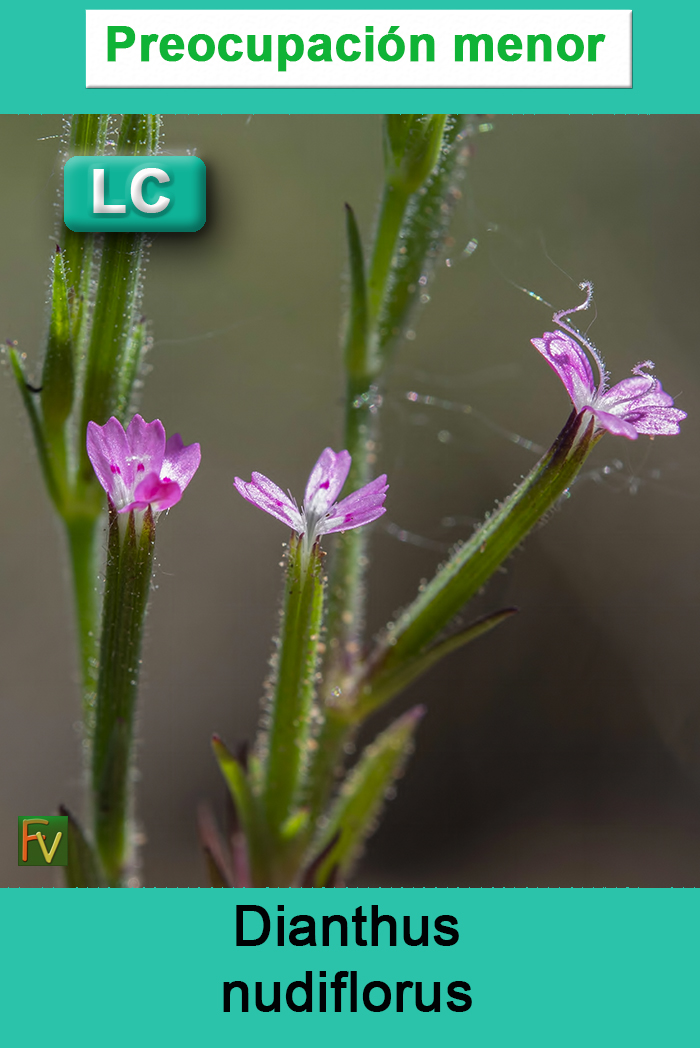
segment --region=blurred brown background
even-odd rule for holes
[[[697,678],[700,364],[697,331],[700,117],[493,117],[493,129],[478,136],[455,228],[454,265],[440,269],[415,339],[401,350],[386,399],[381,464],[391,479],[386,528],[375,530],[371,612],[373,630],[409,597],[454,542],[529,468],[535,456],[507,438],[511,431],[542,445],[552,441],[570,410],[562,385],[528,342],[550,325],[551,310],[515,288],[520,283],[560,308],[579,302],[578,280],[593,279],[599,315],[592,332],[617,382],[638,360],[654,359],[664,385],[690,414],[680,437],[632,443],[606,435],[568,501],[494,580],[473,613],[517,603],[522,614],[439,668],[394,704],[391,714],[419,700],[429,705],[413,760],[356,875],[360,885],[695,886],[700,868],[700,723]],[[196,841],[194,811],[203,798],[220,807],[222,786],[207,743],[214,729],[232,743],[252,735],[277,612],[283,528],[236,497],[231,479],[257,468],[300,495],[309,469],[326,443],[339,447],[339,321],[344,261],[343,202],[351,201],[368,236],[382,174],[379,117],[166,117],[166,149],[196,148],[210,172],[209,221],[201,234],[162,236],[153,247],[144,302],[156,338],[141,411],[203,447],[203,464],[180,506],[161,520],[141,698],[138,814],[148,836],[142,883],[175,887],[207,884]],[[82,809],[74,645],[62,537],[43,490],[26,419],[6,368],[0,376],[0,797],[0,885],[53,885],[53,874],[16,868],[14,827],[17,814],[51,813],[60,800]],[[55,216],[58,116],[0,117],[0,331],[36,360],[46,320],[46,280]],[[473,415],[405,400],[409,389],[474,408]],[[458,258],[471,239],[479,245],[469,257]]]

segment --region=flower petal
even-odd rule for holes
[[[131,484],[137,484],[146,474],[154,473],[160,476],[166,444],[165,430],[159,419],[147,424],[141,415],[136,414],[130,422],[126,433],[130,452]]]
[[[149,504],[155,513],[166,510],[180,501],[182,494],[179,484],[174,481],[162,481],[157,472],[150,472],[136,486],[133,501],[118,512],[127,512],[133,509],[145,509]]]
[[[323,517],[330,509],[343,487],[351,465],[351,457],[348,451],[343,450],[336,454],[331,448],[325,448],[312,470],[307,483],[304,498],[304,511],[316,518]]]
[[[604,409],[618,412],[620,407],[625,407],[634,402],[645,405],[664,406],[669,406],[673,404],[673,397],[664,391],[660,383],[653,375],[627,377],[605,392],[598,402]]]
[[[636,440],[638,435],[638,431],[635,425],[614,414],[608,412],[597,408],[589,408],[600,426],[615,435],[623,436],[632,440]]]
[[[596,414],[608,411],[634,428],[637,434],[654,435],[674,435],[680,432],[679,423],[687,414],[673,406],[673,397],[663,390],[661,383],[655,377],[648,375],[640,375],[623,380],[599,398]]]
[[[383,505],[388,487],[385,474],[349,495],[334,507],[320,526],[319,533],[330,533],[352,529],[371,522],[383,514],[385,510]]]
[[[186,488],[200,464],[201,458],[201,451],[199,443],[195,443],[185,446],[179,433],[175,433],[167,440],[164,457],[160,473],[163,481],[170,480],[176,481],[182,491]]]
[[[301,535],[305,529],[302,517],[296,505],[290,497],[264,475],[253,472],[251,482],[246,482],[236,476],[234,485],[239,494],[254,505],[291,527]]]
[[[130,478],[129,448],[126,435],[120,421],[112,416],[102,427],[90,420],[87,427],[87,453],[99,482],[117,508],[126,504],[130,497],[131,483],[124,478]]]
[[[573,403],[579,412],[595,395],[596,389],[592,371],[587,355],[581,346],[567,335],[557,332],[545,332],[541,338],[531,339],[531,343],[535,346],[562,380]]]
[[[679,422],[687,417],[687,413],[674,407],[663,406],[655,407],[639,406],[625,415],[625,420],[634,427],[637,433],[647,435],[677,435],[680,431]]]

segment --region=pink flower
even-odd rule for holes
[[[201,455],[199,443],[184,446],[180,434],[174,434],[167,441],[163,424],[158,420],[148,423],[137,413],[130,422],[126,432],[117,418],[112,417],[102,427],[91,421],[87,429],[87,453],[100,483],[119,513],[145,509],[149,504],[155,514],[167,509],[178,502],[200,464]]]
[[[320,535],[352,529],[371,522],[386,512],[383,504],[388,486],[384,474],[338,502],[336,500],[346,480],[351,464],[351,456],[345,449],[336,454],[331,448],[325,448],[312,471],[306,486],[304,501],[300,510],[294,499],[261,474],[253,472],[251,482],[246,482],[236,477],[234,483],[235,488],[245,499],[289,526],[300,535],[304,535],[308,546],[312,545]]]
[[[679,422],[687,416],[685,412],[674,407],[673,397],[664,391],[659,380],[647,372],[655,366],[650,360],[640,363],[633,370],[633,376],[623,380],[611,388],[607,388],[607,375],[594,345],[562,320],[572,312],[587,309],[592,297],[592,285],[586,282],[579,286],[587,292],[586,302],[574,309],[555,313],[553,320],[566,332],[545,332],[542,337],[530,340],[560,377],[578,413],[589,412],[595,418],[595,430],[604,429],[611,433],[635,440],[639,434],[654,435],[671,435],[679,433]],[[589,352],[599,370],[600,384],[596,386],[591,366],[585,350]]]

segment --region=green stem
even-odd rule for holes
[[[416,707],[403,715],[381,734],[364,751],[360,759],[348,776],[328,816],[328,822],[313,850],[319,855],[336,837],[336,843],[328,852],[316,872],[315,886],[325,886],[329,875],[336,865],[343,875],[347,874],[368,835],[385,800],[386,791],[398,776],[409,754],[415,730],[425,711],[423,707]]]
[[[317,821],[323,812],[336,784],[347,747],[355,731],[351,710],[341,704],[334,705],[332,699],[326,701],[323,711],[324,719],[313,749],[313,760],[304,802],[309,812],[309,834],[313,834],[317,826]]]
[[[376,709],[385,704],[433,666],[448,655],[488,632],[516,613],[516,608],[508,608],[478,620],[470,626],[452,634],[416,656],[401,663],[390,673],[383,674],[380,681],[371,680],[362,690],[360,700],[353,711],[353,716],[360,722]]]
[[[337,539],[330,578],[327,632],[329,639],[329,651],[325,676],[325,688],[327,695],[332,694],[356,665],[361,654],[360,641],[364,625],[365,583],[369,534],[369,528],[358,528],[340,534]],[[352,463],[347,482],[347,490],[354,491],[368,483],[373,478],[379,423],[379,394],[364,381],[350,378],[347,384],[343,446],[350,452]]]
[[[384,298],[387,282],[395,255],[397,242],[410,194],[400,187],[386,184],[384,190],[375,240],[373,255],[368,278],[369,302],[369,312],[371,320],[375,320],[379,312]]]
[[[143,331],[139,326],[140,303],[142,294],[143,274],[148,238],[140,233],[103,234],[100,240],[102,247],[98,267],[91,328],[87,343],[82,406],[79,432],[84,436],[89,420],[103,425],[113,412],[127,410],[132,390],[125,390],[125,384],[135,379],[143,346]],[[147,114],[123,116],[117,147],[118,153],[129,155],[151,155],[159,149],[160,117]],[[93,472],[83,444],[79,449],[78,483],[92,483]]]
[[[93,745],[92,783],[95,814],[95,839],[104,869],[110,884],[118,887],[127,855],[127,825],[130,798],[129,781],[134,709],[137,695],[143,627],[150,584],[156,526],[149,506],[138,525],[133,510],[127,516],[118,514],[110,502],[108,548]]]
[[[592,420],[584,433],[580,433],[582,417],[574,411],[553,446],[494,514],[489,517],[466,543],[461,546],[387,632],[368,663],[364,691],[360,693],[359,707],[374,705],[371,692],[380,692],[399,667],[426,651],[537,523],[553,506],[570,485],[599,435],[594,437]]]
[[[283,835],[283,827],[290,814],[299,789],[304,767],[310,713],[316,686],[315,682],[323,605],[322,555],[317,542],[311,550],[306,549],[303,537],[292,534],[289,546],[279,652],[264,773],[264,804],[270,832],[277,838]]]
[[[357,528],[337,535],[330,577],[326,636],[328,647],[324,665],[323,682],[324,717],[313,752],[307,799],[312,822],[320,815],[333,789],[353,725],[343,693],[347,681],[353,679],[362,655],[361,640],[364,628],[365,602],[365,579],[368,556],[369,528]],[[347,484],[348,490],[355,490],[372,480],[379,419],[375,393],[363,380],[349,378],[347,384],[344,446],[353,458]]]
[[[75,368],[79,370],[85,348],[86,326],[85,321],[89,307],[93,259],[95,246],[95,235],[74,232],[64,225],[61,238],[64,249],[67,276],[73,291],[73,326],[76,355]],[[71,119],[66,151],[71,155],[88,156],[105,154],[110,119],[108,114],[76,114]]]
[[[101,260],[87,360],[80,432],[84,434],[90,420],[102,425],[107,421],[119,398],[120,365],[131,338],[141,292],[142,266],[145,238],[142,234],[115,233],[105,237]],[[85,448],[81,447],[81,477],[92,481],[93,472]]]
[[[90,721],[94,713],[97,683],[100,628],[99,619],[99,594],[98,579],[100,518],[90,517],[68,518],[65,523],[72,573],[77,622],[84,710],[87,733],[91,733]]]
[[[350,452],[352,463],[347,482],[347,490],[355,490],[372,480],[379,424],[380,392],[372,382],[381,367],[373,349],[375,323],[385,296],[395,254],[397,240],[409,198],[408,192],[387,183],[384,190],[366,290],[361,262],[361,246],[353,212],[348,208],[348,237],[353,293],[345,354],[346,385],[343,447]],[[360,656],[360,639],[364,624],[365,584],[369,530],[361,527],[338,536],[331,573],[327,630],[330,646],[324,673],[326,701],[330,700],[348,674],[352,672]]]
[[[448,126],[441,116],[432,129],[439,140],[445,135],[446,151],[438,171],[432,175],[425,196],[415,197],[408,186],[385,183],[366,290],[361,258],[361,246],[353,212],[347,208],[349,255],[352,293],[345,349],[346,390],[343,445],[353,458],[346,489],[355,490],[373,479],[379,436],[382,379],[389,361],[387,345],[393,342],[411,304],[418,299],[419,276],[433,263],[446,232],[453,205],[452,193],[459,135],[463,125],[461,118],[451,119]],[[365,612],[365,580],[368,561],[369,528],[359,528],[337,536],[330,575],[327,627],[328,649],[324,666],[324,720],[318,736],[309,777],[309,804],[313,822],[321,813],[333,789],[345,748],[352,736],[354,719],[349,706],[353,697],[342,694],[360,666]],[[431,173],[438,151],[437,140],[425,151],[431,158],[412,187],[416,190]],[[407,252],[405,257],[397,255],[400,239]],[[424,207],[429,213],[421,220]],[[405,237],[399,237],[405,225]]]

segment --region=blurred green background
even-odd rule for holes
[[[494,580],[472,612],[515,604],[522,612],[487,638],[453,656],[374,721],[373,730],[410,703],[428,703],[417,750],[355,877],[358,885],[691,886],[700,868],[700,724],[697,679],[699,470],[697,291],[698,286],[700,117],[499,117],[475,142],[449,256],[429,291],[432,300],[396,361],[385,402],[380,467],[389,474],[388,513],[374,534],[370,626],[374,630],[413,594],[416,584],[535,461],[509,434],[547,446],[569,414],[565,389],[528,342],[550,326],[552,310],[516,289],[521,284],[561,309],[579,302],[578,281],[593,279],[599,313],[591,332],[617,382],[638,360],[653,359],[664,385],[690,414],[680,437],[629,442],[606,435],[565,504]],[[204,799],[221,809],[222,785],[208,746],[214,730],[232,744],[253,735],[279,599],[283,528],[236,496],[231,481],[257,468],[300,496],[311,465],[325,445],[340,446],[339,318],[344,296],[344,201],[352,203],[368,237],[381,181],[381,122],[373,116],[192,116],[165,118],[166,150],[195,149],[208,165],[209,221],[199,234],[163,235],[153,244],[144,302],[155,336],[141,412],[202,445],[204,463],[180,505],[160,522],[139,716],[138,817],[147,840],[141,881],[169,887],[208,884],[196,841],[195,808]],[[53,885],[55,873],[16,868],[16,815],[52,813],[59,801],[82,810],[74,641],[62,537],[42,487],[26,419],[6,366],[0,380],[0,765],[0,885]],[[2,117],[0,131],[5,159],[0,172],[0,332],[37,361],[46,322],[47,272],[57,214],[59,116]],[[442,406],[408,402],[407,391],[440,398]],[[448,407],[471,404],[471,416]]]

